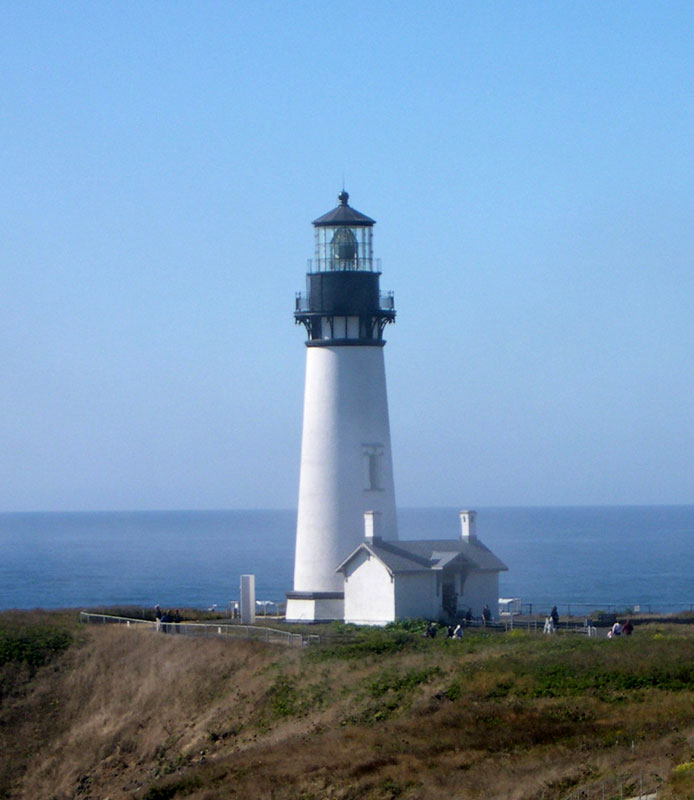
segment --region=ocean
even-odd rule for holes
[[[223,608],[238,598],[239,575],[255,573],[257,600],[280,602],[292,585],[296,512],[292,510],[233,510],[221,511],[86,512],[80,513],[0,513],[0,608],[81,608],[116,605]],[[660,612],[694,609],[694,506],[613,507],[479,508],[477,519],[477,535],[509,568],[500,578],[500,596],[521,598],[525,610],[545,611],[556,603],[561,613],[587,614],[590,610],[633,607]],[[455,538],[460,534],[457,508],[404,509],[398,511],[400,539]]]

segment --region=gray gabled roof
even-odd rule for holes
[[[348,205],[349,194],[343,190],[338,197],[340,201],[340,205],[312,222],[313,226],[334,226],[343,225],[353,227],[369,227],[375,224],[374,220],[353,208]]]
[[[507,570],[506,565],[478,540],[466,541],[462,539],[452,540],[432,540],[386,541],[377,539],[364,541],[337,567],[336,571],[341,571],[361,549],[365,549],[381,560],[392,573],[418,572],[441,569],[455,561],[483,571],[500,571]]]
[[[502,571],[507,569],[506,565],[485,546],[479,539],[467,540],[461,538],[446,540],[418,540],[397,542],[397,546],[415,554],[422,556],[426,555],[435,562],[433,566],[440,568],[450,561],[456,556],[460,555],[474,566],[482,570]]]

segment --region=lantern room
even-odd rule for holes
[[[296,295],[295,321],[306,326],[309,346],[325,346],[338,344],[383,346],[383,330],[395,317],[393,293],[381,293],[379,286],[380,274],[380,260],[373,259],[373,232],[374,220],[349,206],[347,192],[343,189],[338,196],[340,205],[314,221],[315,237],[315,258],[309,261],[306,279],[308,291]]]
[[[314,221],[315,233],[315,257],[309,264],[308,272],[345,271],[380,271],[378,263],[374,264],[373,253],[373,230],[374,220],[349,206],[349,194],[343,190],[338,197],[340,205]]]

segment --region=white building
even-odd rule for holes
[[[345,190],[339,194],[340,205],[313,222],[315,233],[315,258],[309,262],[306,294],[297,295],[295,321],[305,326],[308,335],[301,463],[293,591],[287,593],[286,620],[311,622],[341,619],[376,624],[413,616],[435,618],[458,613],[464,599],[477,617],[486,603],[496,616],[499,570],[507,568],[475,538],[473,512],[463,512],[464,537],[448,542],[398,542],[396,512],[383,348],[383,330],[395,317],[393,295],[380,292],[380,262],[373,258],[373,220],[350,207]],[[365,514],[368,537],[364,535]]]
[[[366,538],[339,566],[338,571],[344,576],[344,621],[353,623],[378,625],[397,620],[420,617],[435,620],[451,620],[462,617],[469,611],[474,618],[480,618],[486,605],[496,617],[499,572],[508,569],[475,535],[475,511],[462,511],[461,516],[462,533],[460,539],[440,540],[424,540],[389,542],[374,533],[379,526],[368,518],[376,516],[370,511],[365,516]]]

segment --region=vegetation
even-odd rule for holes
[[[16,612],[9,612],[0,616],[0,667],[12,663],[26,665],[33,671],[67,649],[74,639],[74,623],[64,620],[61,624],[56,617],[45,614],[22,615]]]
[[[572,635],[541,636],[516,630],[505,634],[479,630],[459,640],[425,639],[419,622],[373,630],[334,625],[320,629],[325,645],[296,649],[245,641],[201,640],[118,626],[77,627],[74,614],[0,613],[0,675],[4,692],[0,698],[0,798],[111,798],[216,800],[227,797],[355,800],[359,798],[507,798],[518,800],[567,798],[588,787],[594,796],[615,797],[658,785],[661,798],[694,798],[694,630],[687,625],[641,624],[633,636],[611,641]]]

